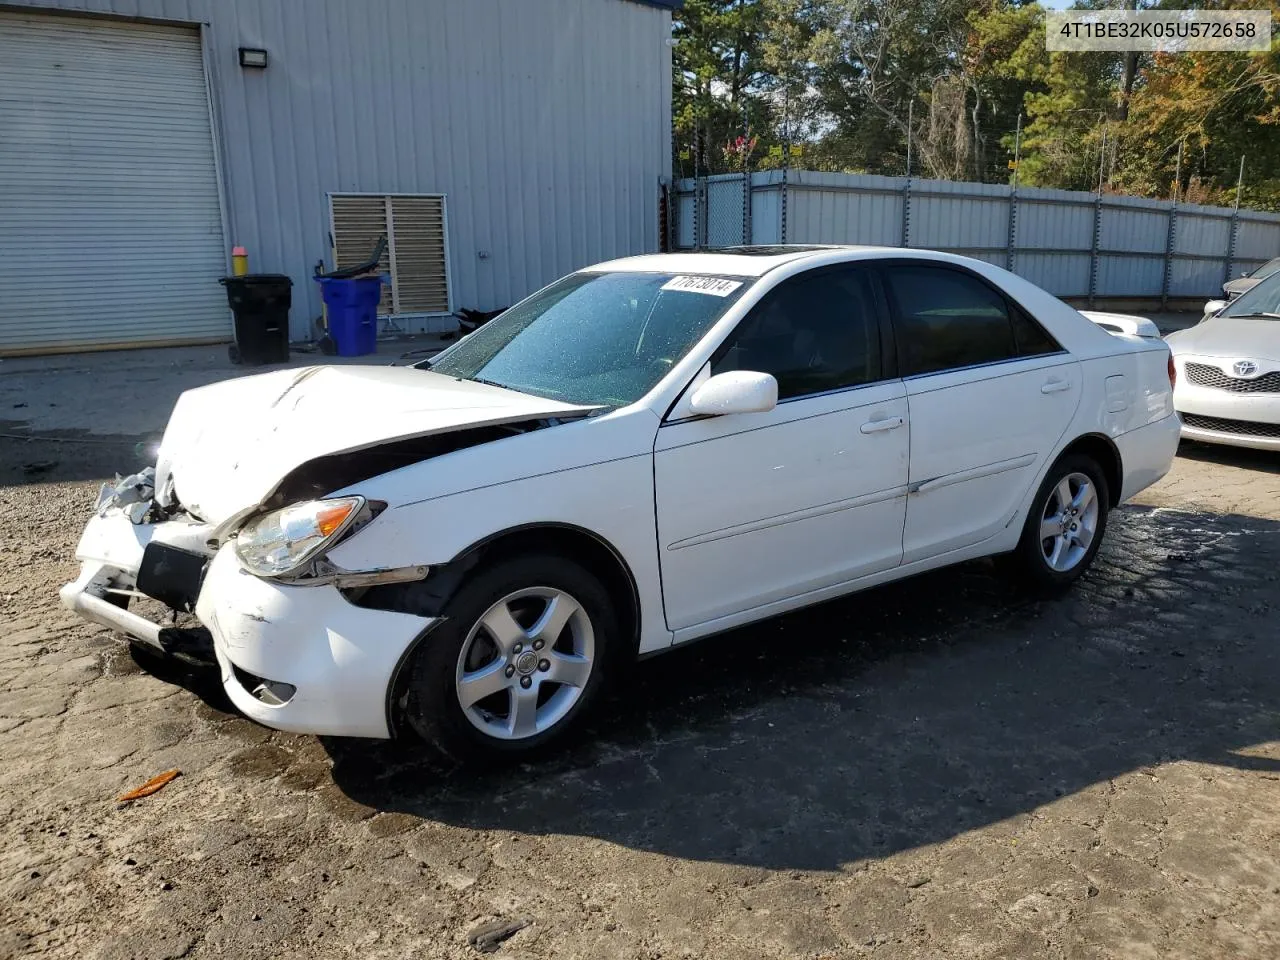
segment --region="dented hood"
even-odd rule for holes
[[[315,458],[373,447],[386,442],[467,428],[581,413],[586,408],[470,381],[463,381],[411,367],[319,366],[245,377],[187,391],[177,400],[158,454],[156,491],[163,498],[170,480],[178,500],[195,515],[216,525],[252,510],[266,501],[289,472]]]

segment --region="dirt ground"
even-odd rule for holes
[[[138,435],[112,436],[99,424],[62,442],[0,439],[0,928],[0,955],[63,958],[277,957],[446,958],[476,956],[467,932],[490,918],[530,920],[497,954],[515,958],[1072,957],[1280,957],[1280,457],[1186,446],[1169,478],[1116,515],[1097,567],[1063,600],[1027,600],[977,562],[723,636],[636,666],[582,741],[548,763],[482,775],[438,767],[404,746],[280,735],[234,715],[211,676],[136,659],[107,633],[63,612],[54,593],[76,570],[71,557],[99,479],[136,464]],[[158,794],[121,809],[113,797],[171,767],[183,774]]]

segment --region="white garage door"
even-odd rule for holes
[[[188,29],[0,12],[0,355],[229,339],[232,325],[223,290],[217,281],[226,265],[205,79],[198,32]]]

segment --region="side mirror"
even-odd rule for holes
[[[710,416],[766,412],[776,407],[778,395],[777,381],[772,375],[750,371],[731,371],[711,377],[695,391],[690,400],[690,411],[695,414]]]
[[[1204,307],[1204,316],[1207,317],[1215,315],[1226,307],[1228,302],[1224,300],[1216,299],[1207,302]]]

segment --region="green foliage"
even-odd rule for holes
[[[1019,183],[1083,190],[1105,189],[1151,196],[1172,196],[1180,143],[1184,146],[1179,196],[1204,202],[1234,202],[1240,155],[1247,155],[1241,204],[1280,209],[1280,43],[1268,53],[1210,53],[1167,55],[1045,52],[1044,9],[1021,0],[688,0],[675,17],[673,164],[678,175],[779,166],[785,163],[815,169],[898,174],[905,172],[910,140],[912,175],[1002,183],[1011,178],[1019,113],[1022,117]],[[1257,8],[1257,0],[1213,0],[1195,6]],[[1141,7],[1187,7],[1183,0],[1141,0]],[[1114,7],[1112,0],[1077,0],[1077,7]],[[1271,0],[1276,22],[1280,22],[1280,2]]]
[[[765,28],[766,0],[688,0],[673,20],[673,162],[677,175],[713,172],[742,169],[743,151],[725,149],[743,135],[748,143],[759,132],[771,133],[775,124],[763,91],[769,80],[762,74],[760,50]]]

